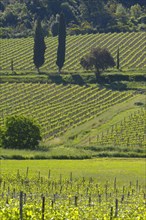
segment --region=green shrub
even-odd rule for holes
[[[4,148],[23,149],[33,149],[37,148],[41,139],[41,136],[39,126],[34,123],[32,119],[27,118],[23,116],[11,116],[6,119],[5,127],[5,131],[3,136],[2,137],[2,145]]]

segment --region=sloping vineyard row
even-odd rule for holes
[[[146,66],[145,59],[145,46],[146,40],[145,33],[118,33],[120,34],[114,33],[110,34],[96,34],[73,36],[67,36],[66,53],[66,59],[64,67],[64,71],[81,71],[82,69],[80,65],[80,58],[84,55],[89,52],[91,47],[101,46],[102,47],[107,47],[112,54],[116,61],[116,56],[117,48],[120,47],[120,63],[122,68],[131,68],[140,67],[142,68]],[[35,68],[33,62],[33,38],[26,38],[24,39],[0,39],[0,49],[1,53],[0,68],[4,70],[10,69],[11,61],[13,58],[14,66],[15,70],[23,70],[21,69],[34,70]],[[46,39],[46,45],[47,47],[45,56],[46,60],[44,66],[43,64],[42,70],[46,70],[55,71],[57,70],[56,61],[57,41],[58,43],[57,37],[50,37]]]
[[[1,125],[4,125],[4,118],[9,115],[22,114],[29,116],[33,116],[37,120],[41,127],[42,131],[43,138],[47,138],[51,139],[64,133],[68,129],[79,125],[99,115],[105,111],[110,107],[118,103],[121,103],[128,100],[133,97],[133,92],[121,92],[108,90],[104,88],[103,89],[83,86],[74,85],[70,85],[62,86],[64,85],[46,84],[27,84],[23,83],[17,84],[16,83],[12,84],[7,83],[5,84],[1,84],[1,94],[0,100],[1,104],[0,113],[1,117],[0,122]]]
[[[146,116],[146,112],[144,108],[139,109],[141,110],[136,111],[132,114],[129,116],[124,118],[122,121],[112,125],[110,128],[94,137],[91,138],[92,143],[96,143],[96,145],[103,146],[110,146],[137,147],[145,147],[146,145],[145,126]]]

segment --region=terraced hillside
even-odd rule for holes
[[[93,47],[99,46],[108,48],[116,61],[116,55],[118,46],[120,49],[120,64],[121,68],[145,68],[146,66],[145,54],[146,48],[146,36],[144,32],[141,33],[117,33],[99,34],[95,34],[72,36],[67,36],[66,55],[66,61],[63,70],[73,72],[83,71],[83,70],[80,64],[80,58],[84,55],[89,52],[90,48]],[[1,55],[0,64],[0,70],[10,70],[11,61],[13,58],[14,66],[14,70],[22,70],[23,72],[35,69],[33,62],[33,38],[26,38],[22,39],[0,39],[0,51]],[[51,72],[57,71],[56,60],[56,54],[58,41],[57,37],[49,37],[45,39],[47,48],[45,56],[45,64],[40,68],[44,71]]]
[[[5,83],[0,86],[1,91],[0,104],[1,102],[0,111],[0,124],[3,125],[4,123],[4,118],[9,115],[17,115],[21,114],[29,116],[33,116],[38,122],[41,126],[42,134],[44,139],[52,139],[55,137],[60,136],[69,129],[80,125],[100,115],[111,107],[118,103],[122,103],[128,101],[136,96],[132,91],[127,92],[127,91],[122,92],[109,90],[102,88],[86,86],[70,85],[63,86],[63,85],[50,84],[46,84],[16,83],[11,84],[9,83]]]

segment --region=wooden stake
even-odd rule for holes
[[[78,198],[79,197],[75,196],[75,205],[77,208],[77,202]]]
[[[45,196],[42,196],[42,220],[44,220],[44,216],[45,208]]]
[[[23,193],[24,192],[20,191],[20,220],[23,220]]]
[[[111,207],[110,212],[110,220],[114,219],[113,218],[113,207]]]
[[[116,199],[115,204],[115,217],[119,216],[118,215],[118,199]]]

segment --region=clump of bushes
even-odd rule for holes
[[[3,148],[20,149],[29,149],[33,150],[37,148],[39,146],[39,142],[42,140],[39,126],[31,119],[23,116],[12,116],[7,118],[6,119],[5,123],[5,127],[2,131],[2,128],[0,134],[1,138],[0,139],[1,139],[0,143]]]

